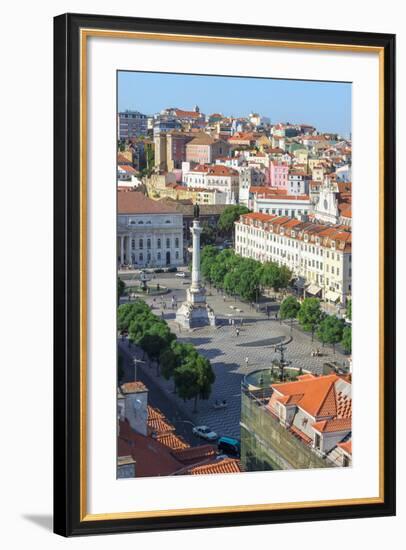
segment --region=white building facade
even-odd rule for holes
[[[293,219],[289,217],[274,216],[261,213],[251,213],[241,216],[235,227],[235,250],[237,254],[263,262],[272,262],[288,267],[296,278],[304,281],[303,295],[319,297],[329,302],[345,305],[351,294],[352,263],[351,258],[351,230],[342,226],[325,226]]]
[[[219,191],[227,195],[226,204],[234,204],[238,202],[239,192],[239,173],[234,169],[221,165],[198,165],[193,169],[183,173],[183,181],[185,185],[189,187],[210,189]]]
[[[130,265],[136,268],[153,267],[174,267],[182,265],[184,256],[183,249],[183,214],[176,212],[174,207],[160,203],[146,197],[142,193],[122,191],[118,193],[117,264],[120,265]]]

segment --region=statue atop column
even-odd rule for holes
[[[216,320],[213,310],[207,305],[205,289],[201,281],[200,262],[200,236],[203,231],[198,218],[194,218],[191,230],[193,243],[192,244],[192,271],[191,286],[187,290],[187,296],[186,300],[180,307],[177,312],[176,317],[177,322],[186,328],[193,328],[201,326],[210,325],[215,326]],[[194,213],[199,215],[199,206],[195,205]]]

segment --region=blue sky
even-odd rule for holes
[[[254,78],[209,76],[135,72],[118,72],[118,110],[134,109],[150,115],[168,107],[176,107],[190,111],[197,103],[202,113],[209,114],[219,112],[227,116],[245,116],[252,112],[258,112],[264,116],[270,117],[272,122],[286,122],[311,124],[321,131],[337,132],[348,137],[351,131],[351,83],[343,83],[268,79]]]

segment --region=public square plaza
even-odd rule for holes
[[[294,323],[292,334],[289,323],[281,323],[275,316],[278,306],[270,301],[272,309],[269,316],[263,311],[257,311],[256,307],[220,293],[215,289],[207,288],[207,303],[213,308],[219,323],[216,327],[208,326],[191,330],[183,329],[175,320],[176,310],[185,298],[190,279],[177,277],[173,274],[156,274],[150,282],[151,288],[158,284],[163,288],[167,288],[169,292],[160,296],[145,296],[146,302],[152,306],[155,314],[164,317],[179,341],[193,344],[200,353],[209,359],[216,376],[209,400],[198,400],[197,412],[193,412],[193,402],[180,400],[173,391],[173,381],[166,381],[162,376],[158,377],[155,369],[145,363],[140,364],[139,368],[148,369],[154,380],[184,414],[184,418],[196,425],[205,424],[221,436],[225,435],[238,438],[240,434],[241,390],[241,383],[245,375],[259,369],[270,366],[273,359],[277,359],[274,349],[274,345],[292,336],[292,341],[287,347],[285,358],[292,362],[291,367],[301,368],[316,374],[322,374],[324,363],[331,361],[345,365],[348,359],[338,350],[334,353],[330,346],[322,347],[318,341],[312,342],[309,334],[303,333]],[[221,410],[214,407],[215,403],[226,400],[227,406]],[[312,351],[318,348],[322,355],[313,358]],[[132,354],[141,357],[141,352],[133,349]],[[128,274],[126,284],[131,285],[131,275]]]

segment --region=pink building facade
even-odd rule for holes
[[[284,163],[278,163],[271,160],[270,167],[270,185],[277,188],[281,189],[288,190],[288,186],[289,166]]]

